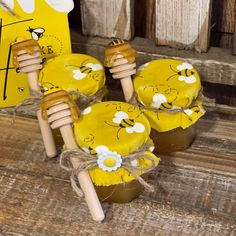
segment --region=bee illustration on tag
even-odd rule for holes
[[[45,29],[40,27],[34,28],[28,27],[30,28],[26,31],[29,31],[31,35],[32,39],[33,39],[37,41],[42,37],[43,37],[43,35],[45,31]]]
[[[135,119],[129,117],[129,116],[126,112],[122,111],[119,111],[115,113],[115,117],[112,120],[112,122],[115,124],[108,123],[110,122],[105,121],[106,124],[112,127],[116,127],[118,128],[117,133],[116,135],[118,140],[120,139],[119,136],[119,134],[121,130],[125,130],[127,134],[136,133],[141,133],[145,131],[145,127],[142,123],[136,122],[135,123]]]
[[[25,88],[23,87],[18,87],[18,91],[21,93],[24,92]]]
[[[194,74],[195,74],[194,70],[192,65],[188,63],[183,63],[180,65],[176,66],[176,69],[178,70],[173,69],[171,65],[170,64],[170,69],[176,74],[171,75],[166,81],[168,81],[172,78],[177,76],[179,81],[182,81],[188,84],[191,84],[196,82],[197,80]]]

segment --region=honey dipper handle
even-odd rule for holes
[[[99,200],[93,184],[90,178],[88,171],[81,171],[78,175],[80,186],[83,192],[89,209],[91,213],[92,217],[95,221],[100,221],[104,220],[105,216]]]
[[[133,94],[134,89],[133,88],[133,84],[132,80],[130,76],[126,77],[125,77],[121,79],[120,78],[122,88],[124,95],[125,101],[128,102],[131,98]]]
[[[41,132],[42,137],[44,144],[45,150],[48,157],[55,157],[57,154],[57,152],[53,137],[52,131],[50,127],[50,126],[47,121],[42,119],[41,112],[41,110],[38,110],[37,112],[37,116]]]
[[[27,74],[28,82],[30,89],[34,91],[40,91],[40,89],[38,83],[38,71],[34,71],[30,72]]]
[[[43,140],[46,153],[48,157],[55,157],[57,154],[56,146],[54,140],[52,131],[48,122],[42,119],[40,111],[37,111],[37,116],[41,132]],[[28,82],[29,86],[32,91],[40,91],[40,89],[38,83],[38,71],[33,71],[27,73]]]
[[[102,221],[105,217],[104,213],[99,200],[93,184],[91,180],[87,170],[83,170],[85,171],[81,171],[78,175],[78,179],[80,184],[80,186],[83,192],[89,209],[93,219],[96,221]],[[73,131],[70,124],[68,124],[61,127],[60,126],[60,131],[62,135],[62,137],[67,149],[76,149],[78,148],[76,143],[75,142],[74,138]],[[77,168],[79,164],[78,160],[72,157],[71,161],[74,168]]]

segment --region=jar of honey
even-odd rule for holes
[[[205,112],[202,106],[201,97],[201,82],[198,74],[191,64],[182,61],[170,59],[162,59],[149,62],[139,67],[134,77],[133,81],[135,93],[134,103],[141,108],[149,121],[152,129],[151,133],[151,137],[155,145],[155,153],[165,153],[183,150],[190,146],[196,136],[195,124],[200,117],[202,117]]]
[[[121,102],[109,101],[91,105],[82,111],[78,121],[74,123],[74,133],[76,141],[82,150],[93,158],[97,159],[95,167],[89,169],[89,174],[95,186],[98,195],[101,201],[122,203],[131,201],[138,196],[144,187],[150,187],[146,180],[151,169],[155,168],[158,164],[159,158],[152,153],[153,147],[153,143],[149,137],[151,129],[149,122],[140,109],[130,104]]]

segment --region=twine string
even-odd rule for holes
[[[30,92],[31,95],[27,98],[22,101],[22,102],[15,106],[14,110],[13,111],[13,124],[15,121],[16,115],[19,109],[19,108],[24,107],[26,111],[37,110],[39,107],[40,102],[43,95],[42,94],[40,91],[32,90]],[[27,106],[31,106],[27,108],[26,108]]]
[[[43,96],[43,94],[39,91],[34,90],[30,90],[30,96],[17,105],[15,107],[13,111],[13,122],[11,123],[15,123],[16,114],[21,107],[24,107],[24,109],[26,112],[39,109],[41,100]],[[78,106],[79,106],[81,110],[82,110],[88,106],[89,104],[93,104],[101,101],[103,97],[107,93],[107,89],[105,86],[98,90],[98,92],[91,96],[87,96],[77,90],[75,91],[71,91],[70,90],[69,95],[79,95],[80,97]]]
[[[97,91],[94,95],[90,96],[88,96],[84,94],[78,90],[70,91],[69,94],[73,96],[74,95],[76,95],[80,97],[80,99],[78,101],[78,105],[82,111],[84,109],[89,105],[91,105],[96,103],[101,102],[102,98],[107,94],[107,90],[106,86],[103,86],[102,88]]]
[[[174,114],[182,111],[183,112],[187,109],[191,109],[196,101],[202,101],[202,102],[207,100],[207,99],[203,94],[202,87],[196,99],[194,99],[190,105],[183,108],[180,107],[180,108],[171,109],[161,110],[157,108],[153,108],[144,106],[144,105],[139,102],[137,97],[138,97],[136,92],[134,92],[132,96],[128,102],[129,103],[141,109],[142,110],[147,110],[155,112],[163,113],[167,113]],[[211,100],[211,106],[214,106],[215,101],[213,100]],[[209,99],[208,100],[209,102]]]
[[[60,161],[60,166],[67,171],[71,171],[71,176],[70,178],[72,187],[79,197],[83,197],[83,193],[79,186],[79,184],[77,178],[78,175],[81,171],[88,170],[98,167],[97,160],[94,156],[88,153],[87,153],[80,149],[75,149],[71,150],[66,150],[61,153],[59,163]],[[145,153],[145,151],[149,149],[147,145],[143,145],[139,150],[128,155],[123,156],[122,160],[123,159],[121,167],[122,167],[135,177],[135,179],[146,189],[151,192],[154,192],[154,187],[146,182],[137,172],[138,171],[145,173],[147,170],[147,168],[144,168],[136,166],[132,166],[131,162],[134,160],[139,160],[137,159],[145,158],[151,161],[151,165],[148,169],[148,171],[154,170],[155,166],[155,162],[153,158]],[[75,159],[79,160],[79,164],[77,168],[73,167],[72,162],[72,158],[77,158]]]

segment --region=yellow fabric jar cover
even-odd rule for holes
[[[137,95],[137,99],[146,109],[144,109],[145,114],[149,120],[152,128],[160,132],[168,131],[179,127],[186,128],[195,123],[205,112],[200,101],[197,100],[201,89],[201,82],[198,74],[191,64],[182,61],[170,59],[162,59],[160,60],[155,60],[147,63],[139,67],[134,77],[134,88]]]
[[[149,138],[150,130],[150,125],[147,119],[139,109],[130,104],[121,102],[109,101],[95,104],[86,108],[81,114],[78,121],[74,123],[74,132],[76,140],[81,149],[88,153],[94,155],[94,158],[98,158],[98,167],[88,170],[91,178],[95,185],[106,186],[128,182],[134,179],[134,176],[122,167],[121,163],[121,159],[134,152],[139,150],[145,143],[151,149],[145,151],[145,155],[150,156],[154,161],[156,167],[160,159],[150,152],[153,148],[153,144]],[[152,161],[144,157],[138,158],[137,162],[133,162],[131,166],[144,168],[141,170],[137,170],[136,173],[140,175],[148,171],[152,165]]]
[[[39,77],[39,81],[42,87],[47,90],[54,86],[57,86],[67,91],[78,91],[87,96],[92,96],[100,89],[104,86],[105,82],[105,74],[104,69],[101,63],[97,59],[85,54],[69,54],[67,55],[62,55],[46,61],[44,67],[41,71]]]

